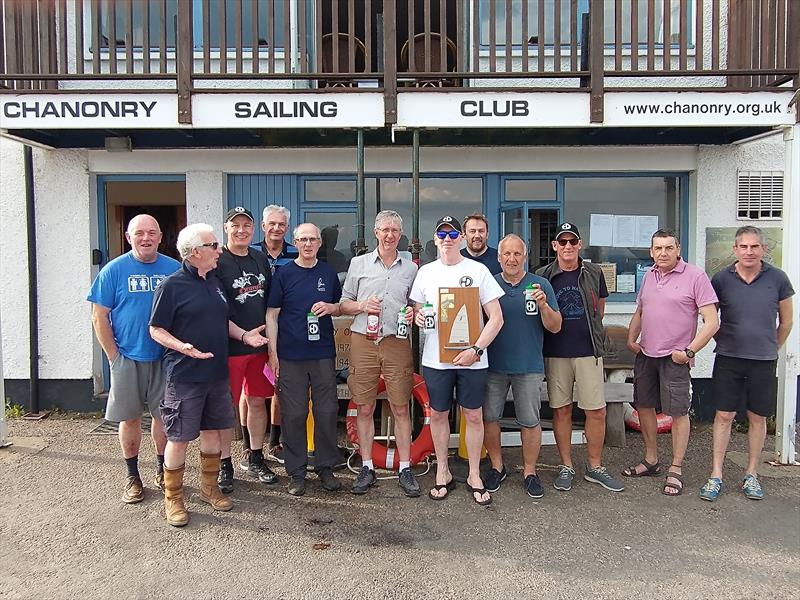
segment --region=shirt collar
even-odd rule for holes
[[[372,263],[379,262],[377,261],[383,262],[378,251],[378,248],[377,248],[371,252],[370,255],[372,258]],[[403,260],[401,255],[399,251],[395,251],[397,255],[395,260],[390,267],[400,262]]]
[[[673,272],[681,273],[685,271],[687,263],[679,256],[678,262],[672,270],[666,273],[662,274],[658,268],[658,266],[654,264],[651,269],[659,276],[665,276]]]

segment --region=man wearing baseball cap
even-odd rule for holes
[[[435,484],[428,494],[432,500],[444,500],[456,485],[448,465],[449,418],[454,388],[466,422],[466,440],[469,468],[466,484],[474,503],[487,506],[492,500],[482,481],[479,470],[480,454],[484,436],[482,410],[485,396],[488,368],[488,359],[484,352],[504,324],[499,299],[504,292],[485,265],[460,255],[462,229],[458,220],[448,214],[436,222],[434,242],[439,249],[439,259],[420,267],[409,297],[416,303],[416,322],[421,328],[426,324],[422,304],[431,303],[435,314],[434,327],[426,331],[422,360],[423,374],[430,395],[431,429],[437,461]],[[438,331],[440,316],[439,288],[455,288],[460,287],[477,287],[483,311],[479,311],[480,333],[474,345],[458,353],[450,363],[440,363]],[[488,317],[483,323],[483,313]]]
[[[556,490],[570,491],[575,474],[571,454],[572,414],[573,390],[576,390],[577,404],[585,413],[585,435],[587,442],[587,460],[584,471],[584,479],[615,492],[623,491],[624,487],[600,464],[605,435],[605,414],[603,355],[607,352],[608,343],[603,326],[605,298],[609,295],[601,269],[595,264],[582,260],[579,254],[583,244],[576,224],[565,222],[557,227],[552,246],[557,255],[557,259],[535,273],[549,280],[555,292],[562,317],[562,327],[558,333],[545,332],[543,351],[549,401],[553,414],[553,428],[561,463],[554,485]]]
[[[229,320],[246,331],[264,327],[268,293],[271,281],[271,271],[266,255],[250,246],[255,230],[254,216],[247,208],[237,205],[228,211],[225,221],[226,243],[218,260],[217,275],[221,282],[230,308]],[[264,374],[267,355],[266,347],[253,347],[238,339],[230,338],[228,365],[230,386],[233,405],[238,406],[244,389],[246,401],[246,416],[242,415],[244,458],[243,462],[249,475],[266,484],[276,483],[277,477],[264,463],[263,446],[268,419],[265,398],[273,396],[273,388]],[[222,452],[218,480],[219,489],[225,493],[233,492],[233,467],[231,459],[231,442],[233,429],[222,432]]]

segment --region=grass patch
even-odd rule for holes
[[[19,418],[23,415],[25,411],[24,407],[18,404],[13,404],[9,398],[5,398],[5,414],[6,418]]]

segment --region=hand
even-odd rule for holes
[[[269,340],[261,334],[266,329],[266,324],[245,332],[242,337],[242,341],[247,345],[253,347],[262,347],[267,345]]]
[[[279,375],[279,362],[278,357],[274,354],[270,354],[268,360],[269,365],[275,376],[276,380],[278,379]]]
[[[318,302],[312,305],[311,310],[315,315],[319,317],[327,315],[333,315],[336,311],[336,305],[334,304],[322,302]]]
[[[116,352],[112,355],[107,354],[107,358],[109,363],[109,365],[114,362],[114,361],[120,353],[118,349],[117,348]]]
[[[687,364],[690,360],[684,351],[680,350],[676,350],[671,353],[671,358],[674,363],[679,364]]]
[[[545,303],[546,305],[547,298],[546,294],[538,284],[534,284],[534,288],[533,297],[534,300],[541,309]]]
[[[377,296],[371,296],[360,303],[361,312],[368,313],[379,313],[381,310],[381,301]]]
[[[414,320],[415,316],[415,312],[413,308],[407,306],[405,316],[407,326],[411,326]]]
[[[425,325],[425,318],[422,310],[414,310],[414,321],[417,326],[422,329]]]
[[[627,344],[628,349],[635,354],[639,354],[641,351],[641,346],[638,342],[632,341],[628,341]]]
[[[191,343],[185,343],[180,347],[179,351],[188,356],[192,358],[199,359],[209,359],[214,357],[214,354],[209,352],[202,352],[195,348]]]
[[[459,366],[468,367],[477,362],[480,358],[474,348],[468,348],[460,353],[452,360],[453,364]]]

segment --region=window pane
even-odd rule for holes
[[[144,3],[148,2],[149,14],[149,44],[151,49],[158,49],[163,28],[166,34],[166,46],[171,49],[175,49],[176,41],[176,30],[175,25],[177,17],[177,0],[137,0],[132,3],[132,24],[133,46],[139,48],[143,46],[144,22]],[[114,22],[116,43],[118,47],[124,46],[127,33],[128,13],[128,5],[114,0],[103,0],[100,5],[101,39],[101,46],[107,49],[110,45],[109,38],[111,31],[111,3],[114,2],[115,14]],[[166,22],[163,23],[161,13],[163,3],[166,7]]]
[[[505,187],[505,201],[511,201],[542,200],[556,200],[556,180],[511,180],[506,182]]]
[[[356,198],[356,183],[352,180],[313,180],[305,182],[305,202],[355,202]]]
[[[356,241],[355,226],[356,215],[352,213],[337,213],[305,212],[305,220],[318,226],[321,230],[322,242],[318,254],[318,258],[329,263],[340,275],[340,280],[343,281],[349,265],[350,260],[353,256]]]
[[[269,5],[268,0],[241,0],[241,7],[241,42],[243,47],[252,48],[253,43],[252,34],[253,10],[257,7],[258,15],[258,45],[263,48],[268,45],[270,27],[274,25],[273,38],[275,47],[283,48],[284,44],[284,16],[289,3],[282,0],[273,1],[274,11],[274,16],[269,14]],[[236,9],[234,0],[194,0],[194,30],[193,34],[196,48],[203,45],[203,5],[207,3],[209,12],[210,40],[210,46],[217,49],[220,45],[220,35],[222,19],[220,17],[221,3],[225,1],[225,23],[226,45],[229,49],[235,47],[236,41]]]
[[[527,3],[528,26],[527,31],[530,43],[534,45],[539,42],[535,39],[540,35],[544,35],[544,43],[553,45],[556,19],[554,0],[544,0],[543,4],[544,16],[544,32],[539,32],[539,0],[512,0],[511,5],[512,35],[511,43],[516,46],[522,46],[522,7],[523,1]],[[502,0],[480,0],[481,43],[485,45],[489,44],[489,34],[490,4],[494,7],[495,17],[494,24],[496,45],[506,45],[506,2]],[[570,8],[571,4],[569,0],[561,0],[558,18],[561,33],[560,37],[562,45],[570,44]]]

